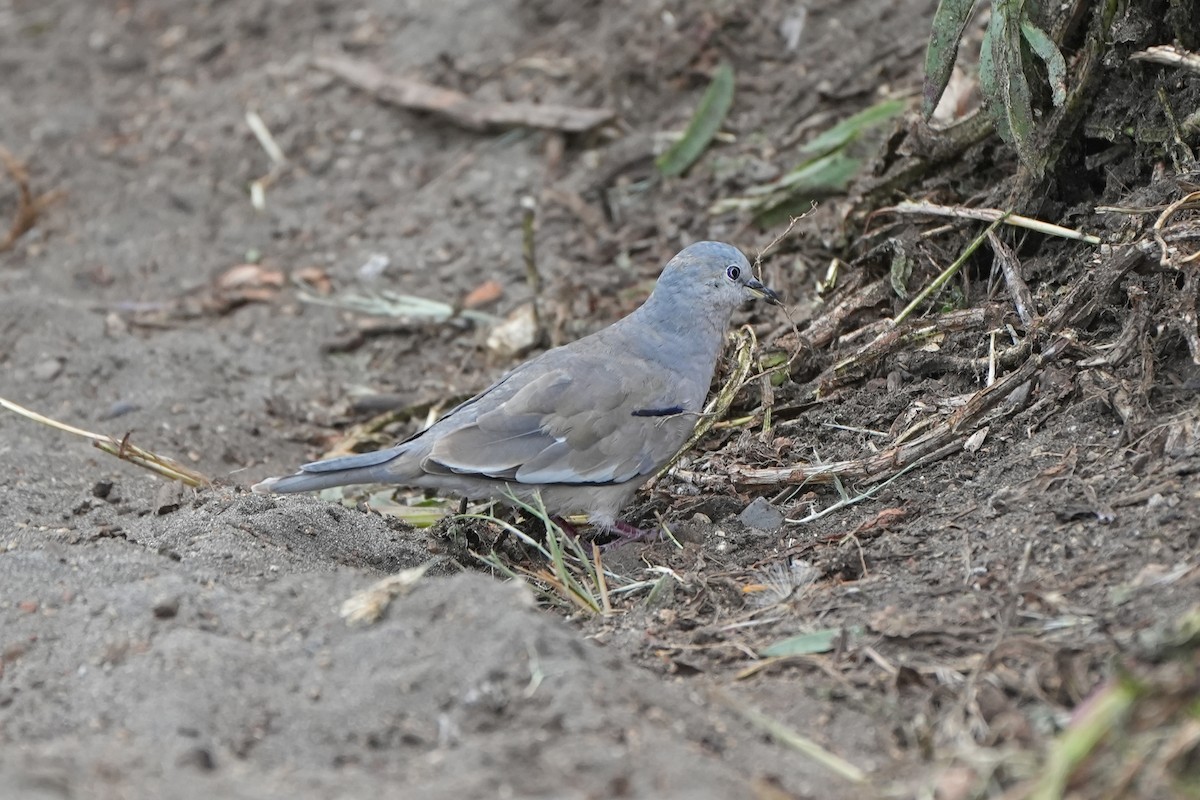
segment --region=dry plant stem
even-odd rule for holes
[[[1131,245],[1100,254],[1097,258],[1100,264],[1089,280],[1076,280],[1064,298],[1043,316],[1036,326],[1037,330],[1051,333],[1059,331],[1066,327],[1077,325],[1093,316],[1104,304],[1106,295],[1126,273],[1145,259],[1154,248],[1148,241],[1138,245]]]
[[[995,260],[1000,266],[1009,293],[1019,318],[1026,327],[1031,326],[1035,317],[1032,295],[1021,275],[1020,264],[1012,250],[993,231],[988,234],[989,243],[993,251]]]
[[[1164,237],[1164,231],[1173,216],[1181,210],[1200,208],[1200,191],[1194,191],[1167,206],[1157,219],[1152,229],[1154,237],[1161,251],[1160,260],[1160,265],[1167,268],[1178,267],[1185,263],[1193,262],[1200,257],[1200,251],[1181,258],[1172,258],[1170,249]]]
[[[336,76],[353,86],[374,95],[380,102],[437,114],[463,127],[478,131],[490,129],[522,126],[574,132],[585,132],[612,120],[615,112],[607,109],[589,109],[547,104],[481,101],[457,91],[387,74],[370,62],[338,56],[327,55],[314,58],[314,66]]]
[[[91,440],[94,446],[122,460],[128,461],[169,479],[176,480],[193,487],[210,486],[211,482],[206,476],[189,468],[170,458],[154,454],[128,442],[129,434],[119,440],[107,435],[94,433],[54,420],[0,397],[0,407],[44,425],[70,434]]]
[[[905,214],[918,214],[993,222],[999,222],[1056,237],[1080,241],[1095,245],[1101,244],[1101,240],[1097,237],[1067,228],[1020,215],[993,208],[972,208],[960,206],[948,206],[925,202],[905,201],[889,208],[881,209],[879,213],[890,212]]]
[[[966,261],[982,244],[985,239],[992,234],[1003,220],[998,218],[982,233],[971,242],[953,263],[949,266],[911,301],[894,319],[894,324],[898,325],[910,315],[931,296],[945,286],[954,276]]]
[[[532,309],[536,341],[541,344],[547,335],[542,322],[541,311],[542,280],[537,266],[535,245],[536,221],[536,202],[531,196],[522,199],[523,216],[522,221],[522,254],[526,277],[532,296]]]
[[[0,253],[10,249],[22,235],[32,229],[38,217],[44,210],[63,196],[61,191],[53,191],[34,197],[30,189],[28,176],[23,166],[4,146],[0,144],[0,161],[8,172],[17,186],[17,208],[10,230],[0,242]]]
[[[885,301],[890,295],[891,289],[884,280],[880,279],[859,289],[844,299],[831,309],[813,321],[805,332],[804,337],[813,348],[818,349],[830,343],[836,334],[850,317],[864,309],[871,308]],[[799,342],[794,342],[786,334],[773,341],[775,345],[784,349],[792,349]]]
[[[930,376],[948,373],[959,373],[965,375],[976,375],[989,374],[989,385],[995,381],[997,367],[1008,369],[1015,367],[1029,355],[1031,344],[1026,337],[1018,344],[997,352],[974,358],[950,355],[939,352],[930,353],[907,351],[896,354],[897,365],[914,374],[924,376]]]
[[[986,306],[951,312],[928,320],[919,321],[902,328],[891,327],[847,357],[833,364],[820,374],[814,382],[818,388],[818,393],[826,393],[845,381],[851,370],[864,368],[890,354],[942,334],[992,327],[999,322],[1003,311],[997,306]]]
[[[1187,342],[1193,363],[1200,366],[1200,332],[1198,332],[1197,297],[1200,274],[1200,264],[1192,262],[1184,268],[1185,276],[1183,288],[1178,294],[1178,317],[1176,325]]]
[[[1000,378],[992,385],[977,392],[959,409],[918,439],[886,449],[870,458],[819,465],[802,465],[774,468],[733,467],[730,472],[733,483],[740,485],[761,485],[829,483],[842,478],[854,478],[873,482],[885,479],[923,460],[935,460],[960,449],[971,433],[990,421],[989,414],[1006,398],[1062,353],[1071,342],[1063,337],[1053,342],[1041,353],[1030,356],[1019,368]]]
[[[1130,55],[1130,61],[1141,61],[1182,68],[1200,74],[1200,54],[1190,52],[1173,45],[1154,46]]]

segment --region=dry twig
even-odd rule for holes
[[[8,233],[0,242],[0,253],[10,249],[22,235],[32,229],[38,217],[45,209],[66,195],[62,190],[54,190],[35,197],[30,189],[28,176],[24,168],[8,149],[0,144],[0,161],[8,172],[17,186],[17,210]]]
[[[465,128],[480,131],[490,129],[522,126],[556,130],[572,133],[585,132],[613,120],[615,113],[607,109],[589,109],[558,105],[515,102],[489,102],[478,100],[458,91],[388,74],[372,63],[338,56],[327,55],[314,58],[315,66],[336,76],[353,86],[374,95],[379,101],[405,108],[437,114]]]

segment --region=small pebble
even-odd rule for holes
[[[42,381],[50,381],[59,376],[63,369],[64,363],[62,359],[56,357],[54,358],[46,359],[33,366],[32,370],[32,374],[35,379]]]
[[[772,532],[778,530],[784,523],[784,514],[769,503],[765,498],[759,497],[749,504],[738,517],[739,522],[747,527],[763,531]]]
[[[163,598],[156,602],[152,609],[153,615],[159,619],[169,619],[175,617],[179,612],[180,601],[178,597]]]

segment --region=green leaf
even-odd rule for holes
[[[664,176],[675,176],[683,173],[701,156],[719,130],[732,104],[734,93],[734,71],[728,63],[722,63],[717,68],[683,137],[662,154],[656,161],[656,166]]]
[[[863,149],[855,144],[868,132],[905,111],[909,104],[904,100],[895,99],[882,101],[834,125],[800,147],[798,151],[805,156],[798,165],[778,179],[748,188],[743,196],[723,199],[711,206],[711,213],[718,214],[733,211],[753,211],[757,223],[768,227],[778,220],[785,220],[790,216],[807,211],[816,199],[844,192],[862,165],[862,158],[853,154]]]
[[[1002,138],[1014,146],[1021,161],[1028,166],[1035,163],[1032,138],[1033,121],[1031,92],[1025,76],[1021,56],[1021,22],[1024,0],[996,0],[982,46],[980,66],[980,84],[989,114]]]
[[[841,147],[859,137],[862,133],[887,121],[903,112],[908,105],[904,99],[892,99],[879,102],[843,120],[806,143],[798,151],[805,155],[821,155]]]
[[[760,655],[767,658],[818,654],[828,652],[833,649],[835,643],[842,633],[842,628],[834,628],[795,636],[780,640],[770,645],[761,651]]]
[[[940,0],[934,17],[932,34],[927,49],[925,64],[925,77],[922,101],[922,115],[926,122],[930,119],[950,79],[960,43],[976,0]]]
[[[911,260],[900,242],[896,241],[894,245],[894,249],[889,272],[889,278],[892,289],[900,299],[905,300],[908,296],[907,285],[912,273],[913,267]]]
[[[860,170],[862,163],[861,159],[848,156],[842,149],[803,164],[786,175],[775,186],[777,191],[757,205],[761,209],[755,213],[755,221],[766,228],[778,222],[805,212],[819,199],[844,192],[852,179]]]
[[[1052,92],[1052,100],[1055,107],[1061,107],[1066,100],[1066,66],[1064,58],[1059,49],[1046,33],[1035,25],[1027,18],[1022,18],[1020,24],[1021,34],[1032,50],[1046,64],[1048,81]]]

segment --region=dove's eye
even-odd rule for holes
[[[733,281],[736,281],[740,278],[741,272],[740,268],[736,265],[728,265],[726,274],[728,278]]]

